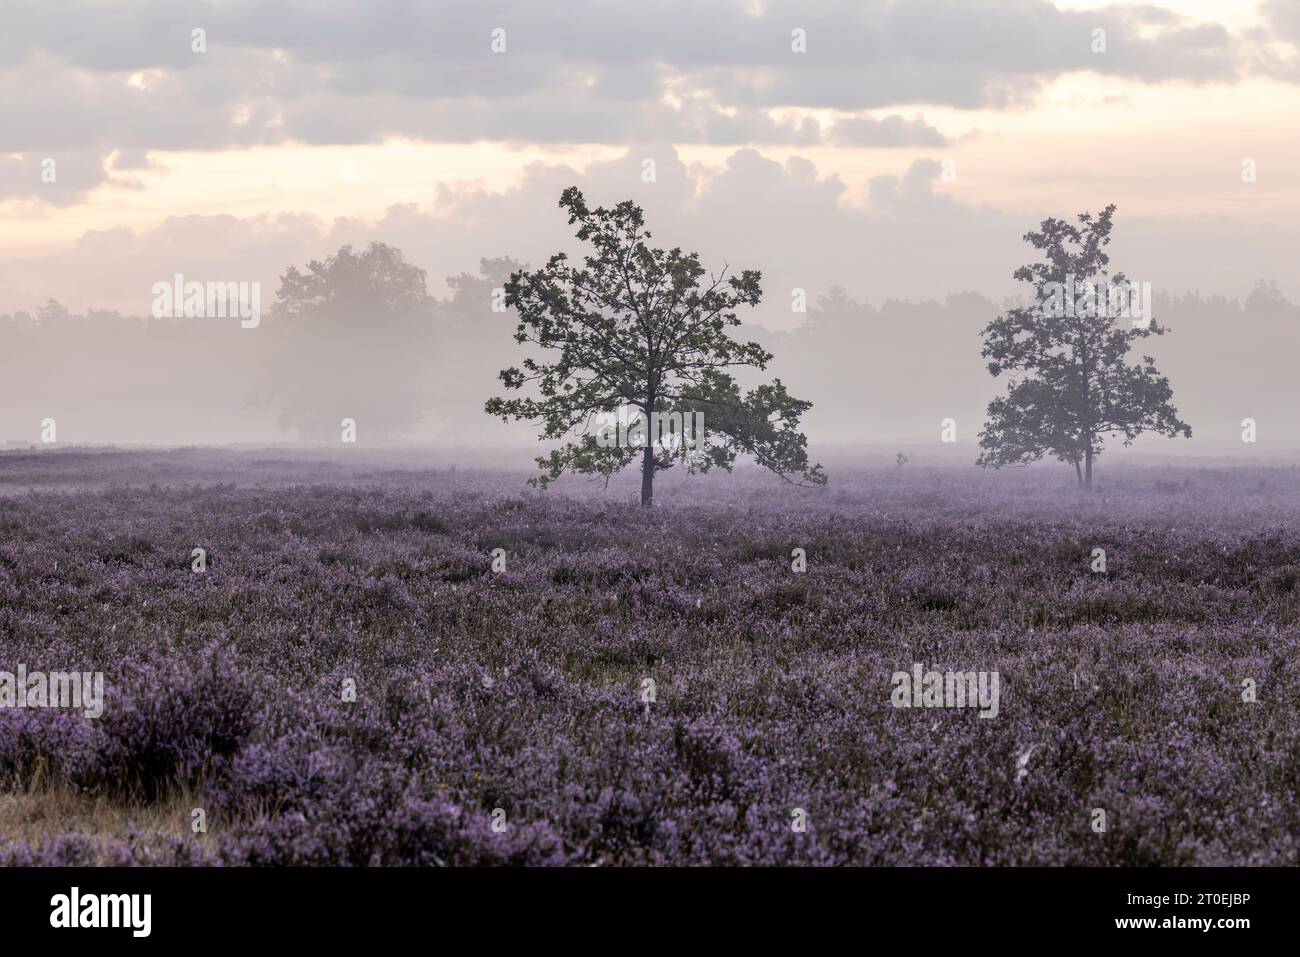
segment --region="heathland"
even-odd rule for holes
[[[525,474],[266,450],[65,450],[0,452],[0,671],[103,673],[104,703],[98,718],[58,707],[0,707],[0,863],[563,864],[1297,864],[1300,852],[1300,470],[1287,466],[1105,464],[1097,490],[1083,493],[1066,467],[991,472],[914,464],[835,469],[826,489],[794,489],[761,472],[664,478],[651,511],[629,504],[635,485],[564,481],[544,493],[526,487]],[[917,666],[1000,676],[997,717],[966,709],[892,707],[891,676]]]

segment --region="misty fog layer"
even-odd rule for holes
[[[502,391],[496,374],[524,356],[512,337],[516,321],[495,296],[518,263],[485,259],[478,274],[449,277],[450,294],[399,316],[365,308],[291,317],[269,308],[274,293],[263,291],[265,314],[253,329],[232,318],[141,318],[108,313],[70,314],[52,305],[33,314],[0,315],[0,440],[40,445],[43,419],[54,418],[59,443],[191,443],[338,442],[340,420],[354,418],[360,445],[412,442],[487,448],[509,445],[539,447],[532,429],[491,419],[482,411],[485,399]],[[836,288],[812,301],[798,328],[784,333],[746,324],[737,335],[755,339],[776,355],[768,371],[815,405],[805,421],[813,445],[854,444],[938,445],[941,419],[956,419],[958,445],[972,450],[988,401],[1005,387],[984,368],[980,332],[1002,306],[977,294],[950,296],[943,301],[860,304]],[[1295,403],[1294,366],[1300,343],[1300,308],[1265,284],[1243,302],[1219,297],[1155,297],[1154,315],[1170,334],[1141,344],[1170,379],[1178,409],[1194,430],[1193,440],[1140,439],[1137,448],[1163,454],[1239,452],[1242,418],[1256,419],[1261,454],[1276,454],[1300,444],[1300,412]]]

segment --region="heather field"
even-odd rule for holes
[[[566,480],[544,493],[525,486],[526,472],[483,471],[396,455],[369,459],[276,451],[55,451],[0,452],[0,670],[104,672],[101,716],[54,708],[0,708],[0,863],[456,865],[477,864],[1137,865],[1296,864],[1300,859],[1300,472],[1295,467],[1103,464],[1096,492],[1081,492],[1064,466],[1002,472],[915,463],[833,468],[825,490],[792,489],[761,473],[663,478],[649,515],[629,503],[636,477],[609,486]],[[893,707],[891,676],[914,667],[998,673],[999,710]],[[194,571],[192,549],[206,549],[206,570]],[[1106,572],[1093,571],[1095,548],[1106,550]]]

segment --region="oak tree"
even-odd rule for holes
[[[827,481],[820,465],[809,466],[805,436],[798,431],[799,420],[812,404],[792,397],[779,379],[744,391],[728,370],[746,366],[762,370],[773,357],[756,343],[736,341],[727,332],[741,323],[736,309],[761,301],[760,272],[708,276],[697,254],[651,247],[642,209],[629,200],[610,208],[589,208],[580,190],[570,186],[559,200],[578,239],[592,248],[579,267],[560,252],[540,269],[514,272],[505,288],[505,303],[520,314],[515,339],[533,350],[518,367],[507,368],[498,376],[508,390],[534,389],[534,395],[489,399],[485,411],[494,416],[537,423],[542,440],[570,438],[563,446],[536,460],[544,473],[530,481],[543,487],[566,471],[608,476],[640,460],[642,506],[651,507],[655,474],[680,462],[692,473],[721,467],[729,471],[741,453],[794,484],[821,485]],[[696,442],[664,440],[652,427],[638,443],[605,441],[611,418],[625,411],[644,423],[660,416],[703,417],[703,433]]]
[[[1033,304],[1011,309],[984,328],[984,352],[991,376],[1009,375],[1008,393],[989,402],[987,423],[979,438],[982,451],[977,463],[987,467],[1026,464],[1051,455],[1074,466],[1079,483],[1091,488],[1094,461],[1102,452],[1106,436],[1119,434],[1127,447],[1141,432],[1190,437],[1192,428],[1178,418],[1169,381],[1157,371],[1152,357],[1143,355],[1138,365],[1127,362],[1134,341],[1166,332],[1147,311],[1143,317],[1130,318],[1133,288],[1123,273],[1110,274],[1108,253],[1114,204],[1098,215],[1080,213],[1075,224],[1051,217],[1024,237],[1044,258],[1018,269],[1014,277],[1034,287]]]

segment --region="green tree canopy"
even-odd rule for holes
[[[995,467],[1033,462],[1049,454],[1074,466],[1080,483],[1091,487],[1094,458],[1101,454],[1106,435],[1119,434],[1127,446],[1142,432],[1191,437],[1191,428],[1178,418],[1169,381],[1157,371],[1152,357],[1143,355],[1141,364],[1129,365],[1126,358],[1133,341],[1166,332],[1148,313],[1142,320],[1117,322],[1112,301],[1099,302],[1099,286],[1126,290],[1129,284],[1123,273],[1109,274],[1108,246],[1115,206],[1110,205],[1099,215],[1079,214],[1077,225],[1051,217],[1024,237],[1045,259],[1019,268],[1014,277],[1034,287],[1034,305],[1011,309],[984,328],[984,352],[991,376],[1009,375],[1008,393],[989,402],[988,421],[980,435],[979,465]]]
[[[534,346],[534,354],[500,373],[501,382],[511,391],[533,386],[537,395],[488,399],[485,411],[506,421],[523,419],[539,424],[542,439],[575,438],[537,461],[544,473],[531,481],[543,487],[566,471],[609,476],[640,458],[642,506],[652,505],[654,475],[680,461],[691,471],[707,471],[716,465],[730,471],[738,455],[746,455],[794,484],[825,484],[823,468],[808,464],[805,436],[798,431],[799,420],[812,404],[791,397],[779,379],[744,392],[727,370],[736,367],[765,368],[772,356],[755,343],[734,341],[726,331],[741,324],[735,310],[761,301],[760,272],[707,276],[697,254],[651,247],[641,208],[627,200],[612,208],[589,208],[577,187],[569,187],[559,199],[579,240],[592,246],[581,267],[572,266],[564,253],[555,254],[540,270],[515,272],[505,287],[507,305],[520,313],[515,341]],[[598,417],[618,414],[622,408],[640,414],[703,414],[703,440],[695,446],[647,441],[641,447],[599,441]]]

